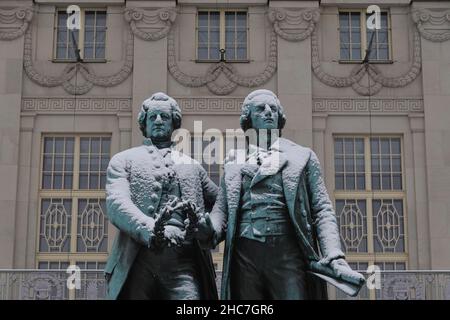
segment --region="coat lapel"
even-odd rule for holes
[[[293,217],[295,208],[295,202],[297,194],[297,191],[300,180],[300,176],[308,161],[310,156],[310,152],[308,148],[302,147],[284,138],[279,138],[279,147],[281,152],[285,155],[287,159],[287,163],[282,172],[283,184],[284,193],[290,215]]]
[[[277,173],[286,165],[287,161],[287,157],[281,152],[274,152],[269,156],[262,161],[262,164],[256,174],[252,179],[250,187],[252,187],[264,179]]]

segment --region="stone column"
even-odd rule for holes
[[[311,44],[310,37],[297,41],[289,41],[278,35],[277,93],[282,104],[287,112],[287,123],[283,133],[285,137],[305,146],[311,147],[313,138],[312,127],[312,82],[311,59]],[[298,13],[298,10],[305,9],[312,9],[318,7],[318,2],[314,1],[279,1],[270,3],[270,8],[290,11]],[[302,33],[306,29],[305,20],[294,29],[296,33]],[[293,30],[288,30],[289,27],[286,23],[285,28],[286,32],[293,32]],[[283,21],[281,21],[279,26],[283,26]]]
[[[412,9],[417,10],[425,20],[419,19],[417,15],[414,22],[418,23],[421,36],[422,72],[425,122],[425,129],[424,136],[418,132],[414,136],[416,140],[424,139],[425,145],[424,159],[419,159],[426,162],[426,168],[429,222],[430,228],[429,232],[431,251],[431,269],[448,269],[450,262],[449,244],[450,240],[450,132],[450,42],[450,21],[445,20],[445,15],[450,13],[448,2],[415,1]],[[424,208],[424,213],[418,213],[422,220],[427,208],[424,203],[419,203],[417,208]],[[437,25],[424,18],[429,17],[435,21],[439,21]],[[420,196],[417,201],[425,200],[418,191],[415,196]],[[420,170],[417,174],[423,174]]]
[[[137,117],[139,111],[143,101],[152,94],[159,91],[167,92],[167,36],[157,40],[144,40],[135,34],[134,39],[134,56],[133,77],[132,110],[133,117]],[[171,0],[165,1],[127,1],[126,6],[127,9],[138,8],[144,8],[148,14],[154,14],[156,9],[167,8],[174,8],[177,1]],[[164,28],[165,24],[162,20],[154,25],[145,25],[142,21],[138,21],[136,25],[139,29],[146,32],[153,33]],[[136,121],[132,125],[132,145],[135,146],[142,144],[142,136]]]
[[[2,1],[0,8],[0,14],[8,19],[0,19],[0,136],[0,176],[3,182],[0,186],[0,206],[1,210],[0,221],[0,268],[14,268],[14,252],[17,198],[19,158],[20,123],[20,118],[22,87],[23,54],[24,42],[23,32],[20,31],[20,27],[28,25],[32,12],[27,13],[23,19],[15,18],[20,7],[31,7],[31,1]]]

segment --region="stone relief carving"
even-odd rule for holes
[[[125,60],[120,70],[115,73],[108,75],[96,75],[91,66],[85,63],[81,62],[67,64],[60,74],[57,76],[46,75],[38,71],[34,65],[32,57],[32,33],[31,28],[25,32],[24,49],[24,70],[28,77],[34,82],[45,87],[51,87],[62,86],[67,93],[71,94],[82,95],[90,91],[94,85],[105,87],[111,87],[119,84],[126,80],[131,73],[133,66],[133,53],[134,47],[133,42],[133,34],[128,30]],[[81,74],[84,82],[80,84],[77,82],[81,79],[77,78],[76,84],[71,81],[77,74]]]
[[[172,76],[181,84],[188,87],[195,87],[206,86],[213,93],[220,95],[226,95],[234,91],[238,85],[251,88],[264,84],[272,77],[276,70],[277,64],[277,39],[274,31],[271,32],[269,48],[269,58],[265,69],[256,75],[252,76],[243,76],[238,73],[235,67],[230,64],[223,62],[213,63],[208,69],[205,75],[201,76],[195,76],[189,75],[180,70],[177,61],[174,34],[173,29],[168,36],[168,69]],[[225,75],[227,82],[222,84],[215,82],[221,74]]]
[[[319,9],[296,10],[276,9],[269,9],[268,17],[273,26],[273,28],[277,35],[281,38],[288,41],[300,41],[304,40],[310,36],[314,30],[320,18],[320,14]]]
[[[174,97],[182,110],[183,114],[200,114],[203,112],[209,114],[240,114],[241,110],[242,101],[244,100],[244,97],[223,97],[219,98],[211,97],[198,97],[194,98],[190,97]]]
[[[421,113],[424,111],[422,99],[413,98],[409,98],[398,98],[394,99],[390,98],[379,98],[370,100],[370,108],[369,105],[369,100],[366,98],[357,99],[349,98],[313,98],[313,112],[338,113],[344,112],[347,113],[357,112],[355,113],[370,112],[397,113]]]
[[[22,98],[21,109],[22,112],[52,113],[63,112],[100,112],[104,113],[131,112],[132,108],[131,103],[131,98],[123,97],[109,97],[101,98],[97,97],[93,98],[78,98],[76,99],[68,97],[55,97],[49,98],[33,97]]]
[[[153,41],[161,39],[167,36],[176,18],[176,14],[175,10],[167,8],[152,10],[136,8],[126,8],[124,11],[124,18],[129,24],[132,31],[135,36],[143,40],[149,40]],[[143,28],[150,28],[148,27],[160,29],[152,32],[144,31]],[[162,24],[162,27],[158,27]]]
[[[421,9],[412,11],[412,18],[416,25],[419,32],[422,37],[430,41],[435,42],[441,42],[446,41],[450,39],[450,10],[434,9],[436,10]]]
[[[29,7],[19,7],[17,8],[0,8],[0,40],[13,40],[23,35],[28,28],[33,16],[33,9]]]
[[[338,88],[343,87],[352,87],[354,91],[361,95],[366,96],[376,94],[384,87],[396,88],[397,87],[403,87],[414,81],[420,73],[421,69],[421,59],[420,36],[416,30],[413,36],[413,57],[410,68],[402,75],[391,77],[384,76],[378,67],[373,64],[369,64],[367,68],[363,64],[355,65],[348,76],[337,76],[330,74],[323,70],[320,60],[319,45],[316,29],[311,36],[312,68],[313,72],[320,81],[326,85]],[[372,81],[370,88],[360,83],[360,82],[365,75],[368,75]]]
[[[230,64],[223,62],[213,63],[203,76],[198,76],[190,75],[181,71],[177,63],[175,43],[174,31],[169,32],[168,39],[168,67],[169,71],[176,81],[185,86],[190,87],[198,87],[205,86],[213,93],[217,95],[226,95],[231,93],[239,86],[250,88],[261,86],[272,78],[277,68],[277,35],[286,40],[291,41],[300,41],[305,39],[311,35],[319,19],[319,13],[318,9],[297,11],[296,10],[270,9],[268,17],[273,26],[271,32],[268,53],[269,58],[266,67],[262,71],[255,75],[247,76],[240,75],[236,68]],[[219,83],[216,81],[222,73],[227,79],[225,83]]]

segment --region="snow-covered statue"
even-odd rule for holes
[[[105,269],[106,277],[108,281],[108,298],[116,299],[217,299],[214,270],[210,251],[200,246],[195,232],[198,221],[204,221],[204,213],[211,210],[217,196],[217,187],[209,178],[202,166],[189,157],[173,149],[172,132],[180,127],[182,115],[176,100],[159,91],[143,102],[138,118],[140,128],[145,138],[143,145],[120,152],[111,159],[107,171],[106,195],[107,213],[110,220],[119,230]]]
[[[341,249],[339,232],[334,211],[325,186],[317,156],[311,149],[304,147],[284,138],[278,138],[286,120],[280,101],[274,93],[268,90],[256,90],[248,95],[243,103],[240,124],[244,131],[254,129],[257,134],[256,145],[247,144],[243,162],[236,161],[238,151],[231,152],[224,166],[224,173],[215,205],[209,217],[214,230],[213,234],[215,245],[225,239],[221,295],[221,299],[326,299],[326,280],[351,295],[355,295],[364,283],[364,277],[350,268]],[[267,135],[259,135],[264,129]]]

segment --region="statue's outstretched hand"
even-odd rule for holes
[[[345,259],[341,258],[330,261],[330,264],[334,271],[337,277],[351,282],[354,283],[359,283],[364,284],[365,280],[364,276],[357,272],[351,269]]]

